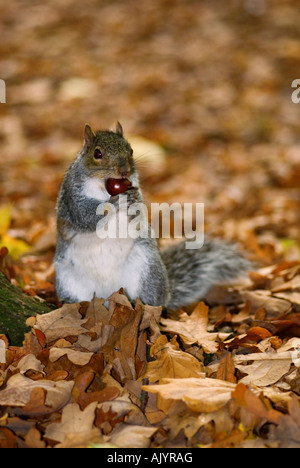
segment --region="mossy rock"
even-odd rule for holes
[[[27,295],[8,281],[4,274],[0,273],[0,334],[3,334],[7,336],[11,345],[18,346],[23,346],[24,334],[30,330],[26,325],[27,318],[33,316],[46,313],[54,309],[54,305],[43,302],[36,298]]]

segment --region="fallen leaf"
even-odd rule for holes
[[[183,430],[185,436],[189,439],[193,437],[201,427],[213,421],[216,432],[225,431],[230,432],[233,428],[234,423],[233,422],[231,416],[227,407],[225,406],[216,411],[205,413],[201,413],[195,412],[186,407],[186,405],[183,406],[180,402],[177,402],[171,406],[167,417],[164,421],[164,426],[170,433],[170,438],[173,439],[178,435],[181,430]]]
[[[235,376],[235,366],[231,356],[231,354],[227,353],[225,357],[221,360],[217,370],[216,377],[218,379],[234,383],[238,382]]]
[[[135,364],[135,354],[137,346],[137,338],[139,326],[141,319],[141,311],[135,311],[124,294],[116,293],[109,298],[109,310],[113,312],[110,319],[110,323],[114,328],[113,332],[101,350],[104,356],[104,360],[111,363],[115,373],[122,382],[128,380],[135,379],[136,375]]]
[[[94,428],[90,431],[79,433],[66,433],[63,443],[56,444],[55,448],[113,448],[115,447],[113,446],[106,447],[101,433],[98,428]]]
[[[240,365],[236,364],[236,367],[244,374],[248,374],[238,381],[246,385],[251,383],[257,386],[262,387],[272,385],[277,382],[280,378],[288,372],[292,363],[291,357],[286,359],[280,359],[272,361],[268,359],[264,361],[256,361],[249,365]]]
[[[276,297],[289,301],[290,303],[300,305],[300,292],[296,291],[287,291],[289,292],[284,292],[276,293]]]
[[[259,341],[272,336],[272,333],[268,330],[266,328],[260,327],[256,326],[258,327],[251,327],[247,332],[247,338],[248,338],[253,341]]]
[[[95,410],[98,402],[92,402],[82,411],[77,403],[71,403],[65,406],[62,411],[62,417],[61,422],[57,423],[57,422],[51,424],[46,428],[45,435],[49,439],[60,442],[64,442],[66,436],[70,437],[69,438],[69,444],[71,439],[72,441],[72,436],[76,437],[79,434],[83,434],[90,433],[93,428],[93,424],[95,417]]]
[[[193,311],[191,315],[189,315],[184,312],[181,313],[180,320],[178,321],[162,318],[161,321],[163,331],[178,334],[183,341],[187,344],[192,344],[197,343],[202,346],[206,353],[215,353],[218,349],[218,339],[226,339],[230,334],[218,333],[211,333],[207,332],[208,320],[208,307],[202,302],[200,302]]]
[[[278,296],[278,294],[277,293],[285,291],[290,290],[294,290],[298,288],[300,288],[300,275],[297,275],[289,281],[285,282],[279,286],[275,287],[272,288],[272,292],[273,294],[276,293],[275,295]]]
[[[25,442],[28,448],[44,448],[46,447],[46,443],[42,439],[41,433],[34,427],[32,427],[28,432],[25,437]]]
[[[106,343],[111,336],[114,330],[114,326],[110,324],[110,320],[112,315],[112,308],[109,312],[104,305],[104,300],[102,299],[93,298],[89,305],[84,318],[83,327],[87,330],[85,334],[80,335],[77,341],[78,345],[94,353],[98,352]]]
[[[20,256],[26,253],[33,248],[27,244],[24,240],[18,239],[11,236],[7,232],[10,226],[11,222],[11,207],[9,204],[0,208],[0,248],[5,246],[8,250],[10,255],[13,259],[17,259]]]
[[[11,206],[8,204],[3,206],[0,209],[0,236],[3,236],[7,231],[11,223]]]
[[[282,316],[280,316],[276,319],[261,321],[258,320],[254,322],[256,326],[267,328],[273,335],[278,335],[281,337],[300,337],[300,313],[298,312],[296,313],[285,314]]]
[[[17,448],[17,441],[14,433],[9,429],[4,427],[0,427],[0,448]]]
[[[28,370],[32,370],[36,371],[43,372],[44,366],[33,354],[28,354],[22,358],[21,359],[18,364],[17,368],[19,369],[21,374],[25,374]]]
[[[263,401],[242,383],[238,383],[236,387],[232,392],[232,396],[235,400],[238,406],[245,408],[256,416],[271,422],[278,424],[281,413],[273,409],[267,408]]]
[[[89,369],[88,371],[84,372],[76,377],[72,393],[74,401],[77,402],[82,410],[92,402],[96,401],[100,403],[107,401],[112,400],[118,397],[120,393],[119,389],[116,387],[106,387],[98,391],[90,392],[86,391],[95,377],[95,373]]]
[[[272,296],[270,291],[264,290],[257,290],[255,291],[243,291],[239,294],[241,294],[241,298],[245,301],[250,301],[253,308],[255,309],[264,308],[267,312],[269,317],[275,317],[284,314],[288,313],[291,309],[291,305],[288,301],[274,297]]]
[[[150,382],[157,382],[164,378],[180,378],[199,377],[203,370],[203,366],[196,358],[189,354],[180,350],[179,344],[176,341],[176,336],[169,343],[166,336],[163,335],[157,339],[154,345],[150,349],[151,356],[155,356],[155,360],[147,363],[147,366],[145,371],[140,378],[141,379],[148,377]]]
[[[0,339],[0,364],[2,363],[6,363],[6,344],[4,340],[2,339]]]
[[[279,418],[278,425],[270,427],[270,432],[269,436],[270,440],[274,440],[278,442],[280,448],[300,448],[300,414],[299,401],[297,397],[293,396],[288,404],[289,414],[283,415],[282,413]]]
[[[67,355],[68,359],[73,363],[77,365],[83,366],[87,364],[90,360],[94,353],[90,352],[86,352],[80,351],[74,349],[66,348],[60,348],[52,347],[50,350],[49,358],[50,362],[54,362],[60,358],[64,355]]]
[[[7,247],[10,255],[13,259],[16,259],[22,255],[32,250],[32,247],[30,246],[24,241],[20,239],[14,238],[8,235],[9,234],[5,234],[1,236],[0,245],[0,247]]]
[[[131,401],[128,394],[124,394],[119,398],[98,404],[97,408],[97,412],[100,411],[102,412],[102,417],[100,414],[98,422],[100,423],[100,427],[103,429],[102,423],[109,422],[113,427],[119,422],[124,420],[129,425],[147,426],[148,422],[145,416],[138,406]],[[111,413],[113,421],[110,423],[109,416]],[[104,416],[106,413],[107,417]]]
[[[37,336],[38,341],[42,348],[44,348],[45,347],[47,342],[44,333],[40,330],[36,328],[34,331],[36,338]]]
[[[158,339],[161,334],[159,326],[159,322],[161,317],[162,310],[162,306],[151,306],[146,304],[144,305],[138,298],[137,300],[135,309],[138,310],[137,308],[142,308],[142,319],[139,327],[141,331],[142,330],[149,329],[151,334],[149,341],[153,343]]]
[[[124,423],[120,423],[112,435],[109,440],[110,443],[122,448],[147,448],[150,446],[151,438],[158,429],[154,427],[147,427],[143,426],[129,425]]]
[[[62,307],[46,314],[41,315],[37,315],[34,329],[40,329],[44,334],[48,343],[55,340],[72,335],[78,336],[83,333],[86,333],[86,329],[83,328],[83,320],[81,315],[79,312],[80,304],[64,304]]]
[[[62,381],[56,382],[44,379],[37,381],[32,380],[19,373],[11,376],[7,383],[6,388],[0,391],[0,405],[6,406],[10,406],[14,408],[19,407],[23,407],[30,401],[32,390],[38,387],[44,389],[47,393],[45,403],[52,411],[56,411],[66,405],[70,399],[72,388],[74,383],[71,381]]]
[[[18,412],[18,414],[26,415],[32,418],[37,417],[43,416],[49,413],[53,412],[52,407],[47,407],[45,403],[46,401],[46,389],[39,387],[34,387],[31,393],[30,399]]]
[[[231,393],[235,388],[235,384],[221,380],[210,378],[185,378],[183,379],[165,379],[158,385],[150,385],[142,387],[145,391],[158,394],[157,407],[167,413],[170,406],[174,400],[182,400],[192,411],[201,412],[210,412],[215,411],[223,407],[231,398]]]
[[[222,432],[222,433],[218,435],[215,441],[211,446],[211,448],[231,448],[240,446],[240,445],[244,440],[247,436],[247,433],[244,431],[239,430],[241,429],[235,428],[237,429],[233,429],[231,433],[227,434],[226,432]]]

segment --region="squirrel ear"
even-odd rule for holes
[[[86,124],[85,126],[84,133],[84,138],[85,144],[89,147],[90,147],[93,141],[95,136],[90,126],[91,125]]]
[[[119,121],[118,121],[116,125],[116,133],[123,137],[123,129]]]

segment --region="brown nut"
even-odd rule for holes
[[[124,193],[125,192],[132,186],[131,182],[127,179],[120,179],[110,178],[106,180],[106,189],[108,193],[112,196],[113,196]]]

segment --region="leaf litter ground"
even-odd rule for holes
[[[30,318],[27,322],[31,329],[25,336],[23,347],[9,346],[6,337],[2,335],[0,341],[0,409],[0,447],[153,447],[300,447],[300,303],[299,296],[300,262],[284,262],[276,266],[259,270],[241,284],[219,287],[210,293],[206,301],[196,304],[192,311],[175,311],[167,318],[161,308],[142,304],[138,299],[133,307],[122,290],[113,294],[105,304],[102,298],[79,304],[66,304],[46,314]]]

